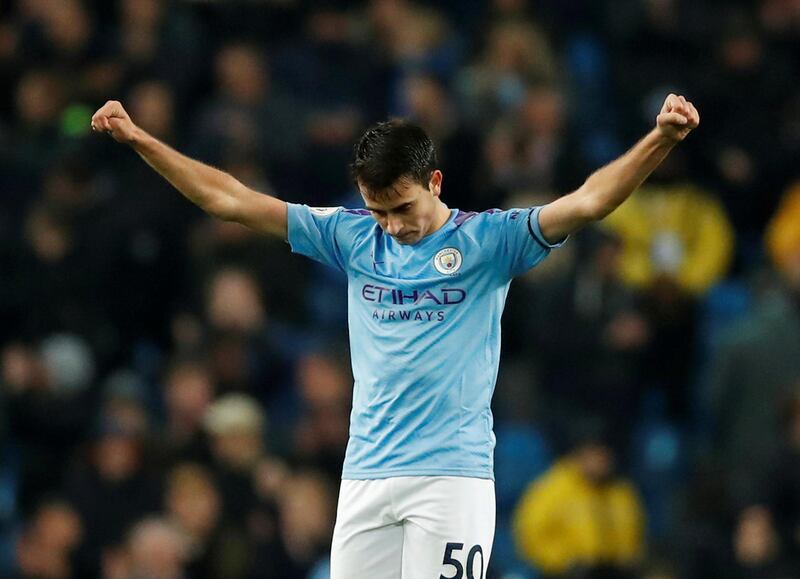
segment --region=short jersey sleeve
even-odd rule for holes
[[[304,255],[322,263],[336,268],[345,271],[349,258],[355,235],[349,217],[354,217],[341,207],[312,208],[305,205],[288,203],[288,241],[293,252]]]
[[[550,253],[551,249],[559,247],[565,242],[566,238],[554,244],[548,243],[541,232],[538,219],[541,207],[533,207],[525,209],[512,209],[505,211],[498,211],[491,216],[489,221],[493,223],[492,228],[500,228],[495,234],[498,241],[496,252],[497,263],[501,270],[510,277],[515,277],[534,267]]]

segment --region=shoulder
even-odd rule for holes
[[[290,238],[293,232],[316,232],[324,236],[334,237],[340,242],[369,235],[376,223],[369,211],[358,209],[348,209],[340,206],[328,207],[312,207],[307,205],[288,203],[288,215]]]
[[[629,501],[633,503],[638,503],[638,493],[633,483],[627,479],[621,478],[615,481],[610,488],[611,494],[619,500]]]
[[[364,209],[351,209],[340,206],[320,207],[289,203],[290,212],[296,213],[320,222],[330,221],[338,226],[371,226],[374,222],[369,211]]]
[[[459,210],[453,222],[457,228],[468,227],[476,227],[498,225],[511,221],[512,222],[525,218],[534,208],[517,208],[505,210],[494,208],[480,212]]]
[[[358,223],[362,222],[372,224],[373,220],[370,211],[366,209],[350,208],[338,207],[342,215],[342,219],[348,220],[354,223]]]
[[[781,326],[785,320],[792,320],[792,309],[787,297],[780,290],[768,291],[753,304],[749,312],[739,319],[731,323],[721,330],[718,342],[718,351],[722,353],[737,352],[751,348],[763,343],[775,334],[776,327]]]
[[[538,480],[536,486],[541,489],[547,489],[555,493],[558,489],[571,488],[575,485],[577,478],[576,466],[568,459],[561,459],[552,465]]]
[[[377,223],[372,216],[371,212],[365,209],[338,208],[339,229],[355,235],[361,235],[372,232],[377,226]]]

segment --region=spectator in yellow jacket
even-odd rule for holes
[[[602,225],[611,229],[622,241],[622,251],[619,261],[619,274],[624,283],[641,292],[643,311],[650,330],[650,339],[644,357],[642,383],[652,390],[660,390],[666,401],[668,418],[679,423],[687,421],[691,414],[692,393],[690,386],[695,369],[700,307],[700,300],[709,289],[724,278],[728,271],[734,253],[734,235],[732,226],[719,199],[712,194],[688,182],[685,177],[685,160],[677,156],[670,164],[661,168],[660,174],[619,207]]]
[[[800,180],[797,180],[785,193],[777,210],[767,228],[765,239],[766,247],[776,269],[784,279],[788,286],[800,293]]]
[[[604,225],[618,234],[624,242],[620,266],[623,279],[633,287],[648,288],[657,277],[671,278],[686,292],[693,295],[701,295],[726,274],[733,254],[734,236],[732,227],[720,201],[709,193],[691,184],[677,182],[668,184],[644,186],[604,221]]]
[[[513,534],[520,556],[539,570],[546,578],[563,579],[572,577],[617,579],[628,577],[642,557],[644,541],[644,518],[642,505],[631,483],[615,477],[614,452],[603,440],[583,439],[572,453],[559,461],[528,488],[517,507],[513,519]]]

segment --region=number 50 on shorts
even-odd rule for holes
[[[455,568],[455,574],[447,576],[442,574],[439,579],[484,579],[484,559],[482,547],[477,544],[470,548],[466,555],[466,559],[463,565],[460,552],[464,550],[464,543],[448,542],[446,545],[442,564]],[[476,570],[478,556],[480,561],[479,565]]]

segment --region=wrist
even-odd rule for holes
[[[670,149],[680,142],[681,139],[677,132],[657,125],[651,132],[657,144],[662,147],[670,148]]]
[[[127,141],[128,145],[138,152],[140,152],[147,147],[149,141],[153,139],[151,135],[139,127],[134,125],[130,133],[130,137]]]

